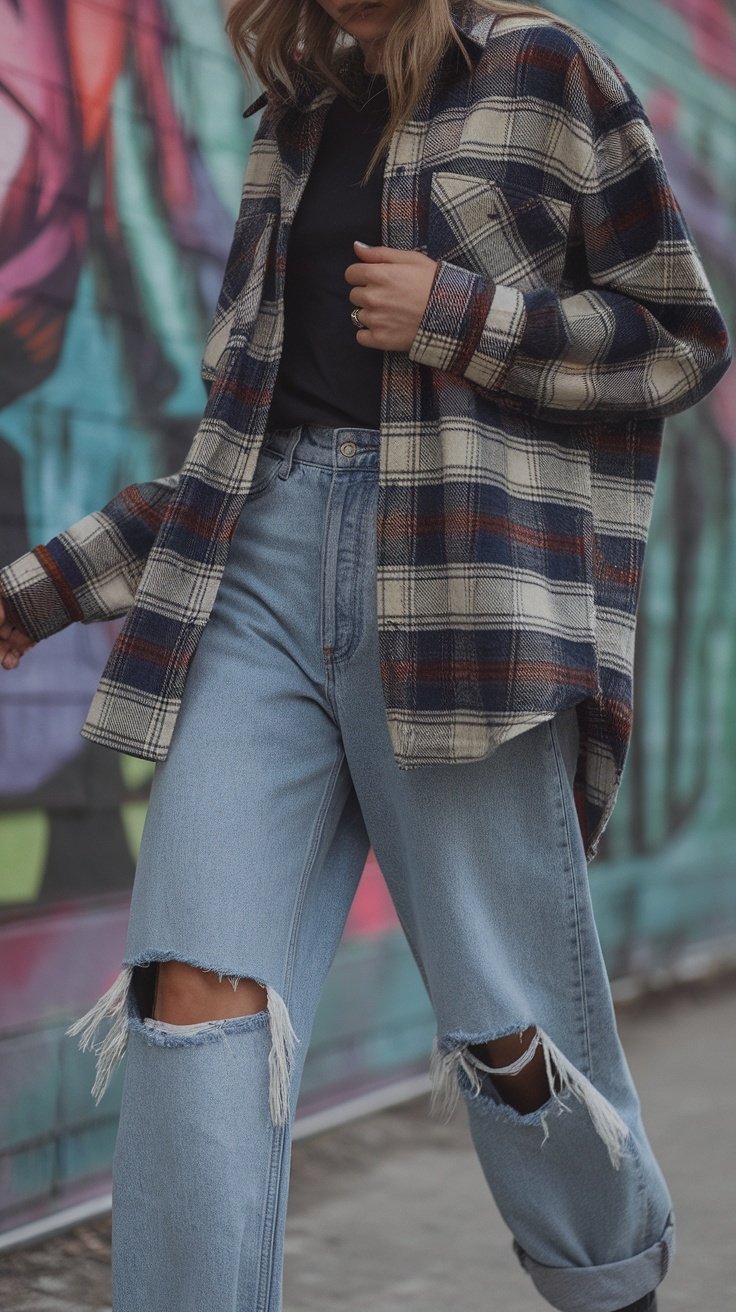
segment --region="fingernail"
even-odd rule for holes
[[[360,241],[356,240],[354,244],[358,246],[366,248],[370,248],[370,244]]]

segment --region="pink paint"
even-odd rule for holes
[[[719,435],[731,447],[736,449],[736,372],[733,368],[724,375],[707,400]]]
[[[690,27],[695,55],[701,65],[711,73],[732,84],[736,84],[736,21],[725,0],[663,0],[668,7],[682,16]]]
[[[137,14],[132,30],[132,39],[141,80],[148,103],[148,112],[154,129],[162,186],[168,209],[173,216],[181,207],[188,211],[194,206],[195,197],[185,140],[167,83],[161,72],[165,65],[166,47],[170,37],[160,0],[137,0]]]
[[[346,924],[344,935],[344,939],[375,937],[398,928],[399,923],[394,906],[374,854],[371,850]]]
[[[672,87],[665,85],[660,85],[651,91],[647,101],[646,111],[655,132],[670,132],[675,130],[679,116],[680,100],[678,92]]]
[[[111,899],[107,906],[91,908],[70,903],[29,919],[0,923],[0,1031],[34,1025],[57,1016],[81,1013],[111,984],[119,971],[124,948],[128,917],[128,899]]]

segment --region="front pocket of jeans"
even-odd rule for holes
[[[560,286],[565,266],[572,207],[568,202],[486,179],[445,171],[433,173],[431,183],[428,240],[428,254],[471,269],[500,282],[526,289]]]
[[[252,482],[247,494],[247,500],[250,502],[259,497],[269,489],[278,474],[283,458],[281,454],[273,452],[267,447],[260,448]]]

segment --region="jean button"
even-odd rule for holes
[[[357,451],[357,446],[355,442],[351,441],[343,441],[340,445],[339,450],[344,456],[351,457],[355,455]]]

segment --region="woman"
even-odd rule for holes
[[[135,880],[125,956],[114,986],[72,1028],[87,1046],[106,1017],[94,1094],[128,1048],[114,1168],[113,1277],[115,1311],[278,1312],[292,1121],[313,1015],[371,844],[438,1018],[432,1060],[433,1106],[464,1100],[478,1158],[522,1264],[547,1302],[568,1312],[652,1309],[675,1245],[672,1201],[641,1121],[639,1102],[619,1039],[586,876],[615,800],[631,728],[632,636],[663,421],[706,395],[729,366],[732,346],[635,92],[595,42],[543,10],[495,1],[385,0],[358,8],[324,0],[239,0],[227,22],[236,50],[266,88],[246,113],[264,110],[249,157],[239,218],[202,367],[209,402],[180,472],[121,492],[106,507],[0,571],[2,666],[11,670],[34,642],[70,623],[127,614],[81,732],[89,739],[157,761]]]

